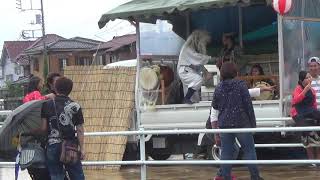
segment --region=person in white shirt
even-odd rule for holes
[[[211,38],[208,32],[200,30],[195,30],[187,39],[182,48],[180,52],[178,64],[177,66],[178,74],[183,85],[184,93],[184,103],[191,104],[200,100],[199,93],[194,93],[199,90],[200,90],[203,80],[202,74],[205,70],[204,65],[208,63],[211,58],[210,56],[206,55],[206,45],[210,42]]]
[[[320,110],[320,78],[319,74],[320,66],[320,61],[319,57],[310,57],[308,61],[308,71],[312,77],[311,86],[314,90],[316,93],[316,95],[317,109]],[[306,151],[309,158],[310,159],[319,159],[320,157],[320,148],[318,147],[306,147]],[[314,134],[317,140],[319,139],[319,133],[315,132],[315,134]],[[306,143],[309,143],[309,138],[302,139],[308,142]],[[317,164],[311,164],[312,167],[317,167]]]
[[[309,72],[312,77],[312,80],[311,84],[312,88],[316,91],[316,96],[317,108],[319,111],[320,107],[320,78],[319,73],[320,63],[320,59],[317,57],[311,57],[308,61],[308,66]]]

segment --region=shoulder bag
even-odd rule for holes
[[[62,135],[62,131],[60,127],[59,121],[59,117],[57,113],[56,105],[55,100],[53,100],[55,112],[57,119],[57,124],[62,137],[61,136],[62,140],[61,147],[60,161],[65,164],[74,164],[80,160],[79,144],[77,140],[75,139],[64,139]]]

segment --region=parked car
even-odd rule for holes
[[[0,129],[3,124],[8,115],[13,111],[10,110],[1,110],[0,113]]]

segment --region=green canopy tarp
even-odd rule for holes
[[[165,16],[172,15],[176,15],[187,10],[194,10],[214,8],[219,8],[227,6],[233,6],[238,4],[247,5],[255,3],[264,3],[267,1],[269,2],[270,0],[133,0],[129,2],[119,6],[116,8],[102,15],[98,23],[100,28],[104,27],[110,20],[120,19],[124,19],[128,20],[132,19],[137,20],[141,22],[154,22],[158,19],[171,19]]]
[[[247,33],[243,35],[243,41],[255,41],[259,40],[273,36],[277,35],[278,31],[278,27],[276,22],[272,24],[258,29],[254,31],[250,32]]]

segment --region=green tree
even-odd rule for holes
[[[23,88],[21,84],[17,84],[10,82],[6,82],[6,85],[5,90],[7,90],[7,97],[23,97],[24,93],[23,95]]]

